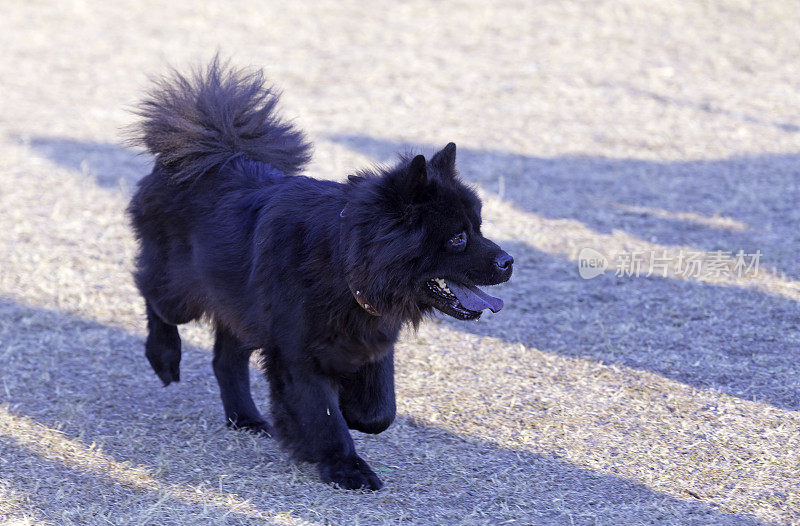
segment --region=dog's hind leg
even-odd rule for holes
[[[393,351],[381,360],[365,364],[353,377],[347,377],[342,380],[339,394],[341,411],[350,429],[376,434],[385,430],[394,420],[396,413],[396,408],[394,384],[394,370]]]
[[[148,335],[145,346],[145,354],[152,368],[165,385],[169,385],[173,381],[179,381],[180,377],[181,341],[178,331],[177,326],[164,321],[154,309],[150,302],[146,300],[146,306],[148,325]]]
[[[213,370],[218,381],[227,423],[231,427],[238,429],[246,429],[261,433],[272,434],[269,424],[262,416],[256,407],[251,395],[250,387],[249,358],[253,350],[245,348],[239,340],[228,330],[218,325],[216,332],[216,338],[214,346]]]

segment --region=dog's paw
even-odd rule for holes
[[[164,349],[148,348],[147,357],[150,364],[156,374],[166,387],[173,381],[180,382],[180,353],[168,348]]]
[[[355,455],[354,456],[320,463],[318,467],[319,473],[323,482],[336,484],[342,488],[347,489],[364,489],[372,491],[378,490],[383,486],[382,482],[365,461]]]

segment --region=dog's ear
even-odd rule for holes
[[[405,182],[405,187],[408,197],[414,200],[420,195],[425,187],[428,183],[426,160],[423,155],[418,155],[413,158],[408,167]]]
[[[444,175],[449,176],[455,175],[456,171],[455,165],[456,157],[456,143],[450,142],[441,150],[432,157],[430,163],[435,168]]]

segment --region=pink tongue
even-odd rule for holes
[[[488,308],[496,313],[502,309],[504,305],[503,300],[492,296],[486,293],[477,287],[464,285],[445,280],[448,287],[458,299],[461,305],[472,311],[481,311]]]

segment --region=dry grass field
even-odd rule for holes
[[[800,11],[793,2],[704,1],[532,2],[337,2],[293,3],[8,1],[0,9],[0,524],[751,524],[800,522]],[[379,493],[344,492],[318,482],[313,466],[292,464],[273,441],[226,430],[211,367],[209,332],[203,325],[185,327],[182,382],[164,389],[143,358],[144,308],[130,277],[134,243],[123,211],[132,189],[152,160],[125,147],[120,129],[134,120],[128,109],[166,65],[183,67],[206,60],[219,50],[239,64],[262,67],[284,92],[284,110],[316,143],[312,175],[335,179],[410,146],[428,153],[452,140],[458,143],[462,176],[478,187],[484,199],[485,231],[516,257],[515,276],[498,290],[507,307],[472,324],[439,318],[405,334],[397,349],[399,420],[381,436],[355,435],[358,448],[387,484]],[[637,252],[664,255],[673,262],[687,252],[762,253],[757,275],[684,276],[676,266],[650,276],[616,276],[612,268],[590,281],[578,276],[578,252],[588,246],[614,258]],[[256,401],[268,407],[266,383],[254,370]]]

